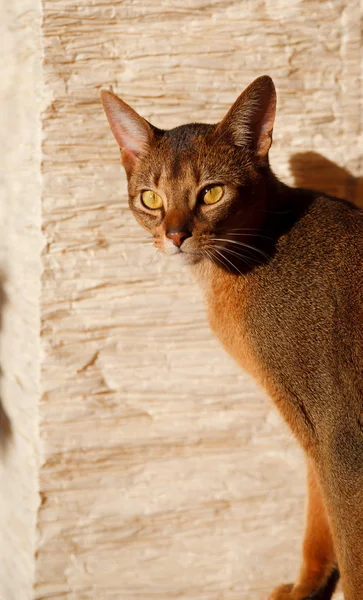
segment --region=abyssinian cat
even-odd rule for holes
[[[278,180],[269,167],[268,152],[271,144],[276,104],[275,87],[270,77],[264,76],[255,80],[238,98],[222,121],[215,125],[192,123],[166,131],[154,127],[114,94],[103,90],[102,101],[112,131],[121,150],[121,161],[127,173],[130,207],[139,223],[153,236],[155,246],[164,253],[187,262],[204,292],[211,327],[227,350],[267,391],[306,453],[308,493],[306,527],[300,572],[296,583],[281,585],[272,592],[270,600],[327,600],[331,598],[340,574],[346,600],[363,600],[363,212],[342,200],[308,190],[290,188]]]

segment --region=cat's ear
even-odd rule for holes
[[[266,157],[272,142],[272,132],[274,123],[276,107],[276,94],[275,87],[272,80],[269,76],[261,76],[255,80],[245,89],[232,106],[226,116],[218,125],[214,133],[220,135],[227,132],[231,137],[233,143],[237,146],[246,146],[252,148],[256,156],[262,160]]]
[[[128,105],[114,94],[105,90],[101,90],[101,101],[111,128],[113,134],[121,150],[121,157],[123,165],[127,171],[131,170],[138,155],[150,145],[154,136],[153,128],[148,122],[139,115]]]

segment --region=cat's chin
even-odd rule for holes
[[[171,254],[173,255],[168,255],[168,258],[171,258],[177,261],[181,261],[182,264],[189,265],[193,265],[198,263],[203,259],[203,255],[192,252],[180,251],[178,252]]]

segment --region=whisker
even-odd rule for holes
[[[260,262],[255,258],[251,256],[247,256],[238,252],[236,252],[228,248],[222,246],[214,245],[212,246],[215,247],[226,252],[231,254],[241,259],[247,264],[252,267],[261,263]]]
[[[208,257],[212,262],[215,262],[214,258],[211,252],[210,252],[206,249],[201,252]]]
[[[243,259],[243,260],[247,262],[247,260],[249,264],[256,265],[260,263],[260,261],[256,258],[252,256],[248,256],[245,254],[240,253],[230,249],[231,248],[222,247],[225,251],[238,257]]]
[[[235,255],[239,257],[244,263],[248,265],[252,268],[259,265],[260,263],[257,259],[251,256],[247,256],[244,254],[238,254],[229,249],[225,248],[225,251]]]
[[[160,251],[155,247],[153,243],[152,242],[152,246],[153,246],[151,250],[152,250],[150,263],[148,264],[154,264],[159,257],[160,259]]]
[[[218,241],[236,244],[242,247],[250,249],[258,253],[266,259],[270,258],[266,253],[261,250],[250,245],[245,243],[233,240],[226,238],[210,238],[212,242],[213,241]]]
[[[274,242],[274,239],[270,237],[259,234],[253,233],[247,232],[249,233],[242,233],[243,230],[230,230],[226,233],[235,236],[255,237],[268,240],[272,242]],[[238,231],[241,231],[241,233],[238,233]],[[255,230],[251,230],[251,232],[253,231]]]
[[[218,264],[222,265],[223,269],[225,269],[226,267],[225,263],[217,256],[210,252],[209,255],[213,263],[214,262],[218,267]],[[229,267],[227,266],[228,271],[229,269]]]
[[[241,254],[220,246],[213,245],[213,246],[208,247],[212,249],[217,247],[230,253],[238,257],[239,258],[252,268],[257,264],[259,264],[257,260],[251,257],[247,257]],[[225,269],[225,265],[218,256],[213,255],[212,251],[208,251],[207,248],[205,251],[210,259],[216,264],[220,263]],[[225,258],[222,253],[218,253],[226,260],[228,260],[226,256]],[[236,266],[234,267],[238,270]]]
[[[225,250],[239,257],[243,257],[244,255],[240,253],[225,247],[226,246],[216,245],[218,244],[214,244],[210,247],[215,248],[217,248],[221,250]]]
[[[225,260],[232,266],[235,271],[236,269],[241,276],[242,274],[242,272],[225,256],[217,249],[215,247],[215,251]]]
[[[215,263],[214,257],[213,256],[207,249],[203,249],[202,252],[203,255],[205,256],[214,263]]]
[[[160,256],[159,252],[155,252],[153,256],[152,257],[151,264],[155,264],[160,257]]]

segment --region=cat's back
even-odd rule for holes
[[[247,326],[256,358],[264,371],[269,371],[277,382],[288,387],[292,395],[304,393],[307,398],[331,398],[339,386],[349,396],[348,388],[356,396],[363,393],[363,212],[342,200],[316,195],[303,212],[278,241],[274,257],[255,274],[255,283],[248,301]]]
[[[343,298],[345,293],[350,295],[361,291],[363,280],[363,211],[343,200],[326,196],[316,195],[289,228],[277,242],[275,256],[262,274],[269,278],[278,277],[291,299],[296,296],[305,298],[307,303],[315,306]]]
[[[286,231],[277,239],[275,255],[256,273],[257,285],[256,294],[266,299],[266,293],[270,294],[270,307],[279,305],[283,314],[290,311],[286,309],[292,301],[292,307],[296,309],[296,304],[320,311],[319,307],[327,306],[330,302],[342,300],[347,295],[358,293],[357,300],[362,300],[361,294],[363,281],[363,211],[343,200],[329,197],[316,195]],[[340,308],[344,308],[343,303]]]

